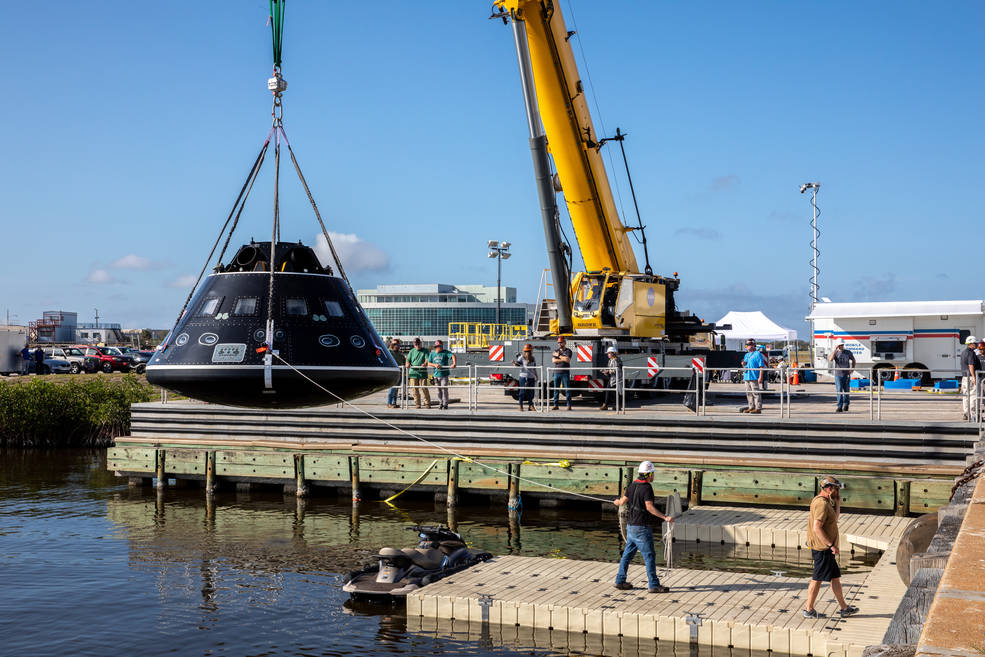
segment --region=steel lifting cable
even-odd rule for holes
[[[304,176],[300,168],[290,143],[281,124],[279,128],[280,133],[283,137],[296,172],[302,184],[322,231],[322,234],[329,248],[338,270],[339,275],[348,283],[349,282],[340,259],[325,225],[319,210]]]
[[[226,229],[235,216],[237,222],[262,164],[273,133],[273,129],[265,141],[253,164],[247,177],[214,243],[212,248],[197,277],[195,282],[191,288],[171,330],[168,335],[174,332],[185,312],[200,282],[212,259]],[[222,251],[224,253],[229,241],[228,237]],[[163,350],[167,349],[170,344],[164,343]],[[235,229],[235,222],[232,228]]]
[[[238,225],[240,218],[245,207],[246,201],[258,176],[263,164],[270,140],[270,135],[268,135],[261,152],[261,156],[242,203],[240,205],[219,255],[217,259],[217,263],[221,263],[230,243],[232,237]],[[273,132],[271,129],[271,136]]]
[[[400,427],[342,398],[312,379],[282,358],[279,354],[273,353],[274,357],[290,369],[315,386],[341,403],[394,430],[437,449],[465,462],[471,463],[508,477],[515,477],[511,473],[460,454],[441,445],[430,441]],[[517,481],[552,490],[562,493],[607,504],[613,502],[611,500],[571,491],[567,491],[548,484],[516,476]]]

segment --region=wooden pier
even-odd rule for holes
[[[392,412],[384,415],[389,427],[350,409],[322,408],[299,411],[257,411],[185,402],[134,404],[131,435],[117,438],[108,455],[109,468],[136,484],[199,480],[208,492],[228,484],[278,484],[299,496],[331,489],[358,497],[391,494],[422,478],[413,490],[455,501],[460,496],[522,497],[528,502],[580,494],[615,497],[644,458],[658,465],[653,488],[659,496],[677,492],[693,506],[700,504],[803,505],[815,495],[818,477],[834,467],[847,486],[843,500],[846,509],[890,511],[902,516],[934,510],[947,501],[953,479],[978,436],[968,424],[810,423],[772,419],[642,418],[473,415],[450,412],[427,416],[414,412]]]
[[[895,561],[896,545],[907,523],[890,517],[845,515],[860,546],[884,542],[888,547],[871,572],[843,576],[846,598],[861,609],[860,614],[843,620],[837,615],[838,605],[825,585],[816,605],[820,617],[815,620],[802,617],[808,579],[783,576],[683,569],[657,569],[662,583],[672,588],[670,594],[648,594],[642,565],[631,566],[628,581],[641,588],[622,592],[612,586],[618,565],[611,563],[508,556],[495,559],[425,587],[407,597],[408,626],[427,631],[449,621],[467,625],[471,634],[486,623],[488,634],[509,633],[517,626],[565,634],[574,633],[620,637],[639,643],[689,643],[693,625],[699,617],[696,640],[699,644],[747,650],[767,650],[784,655],[812,655],[816,657],[860,657],[865,646],[880,643],[906,587],[899,578]],[[806,525],[805,512],[783,511],[758,523],[749,517],[764,514],[760,509],[729,508],[741,520],[736,526],[760,526],[759,537],[767,535],[762,527],[783,525],[791,520]],[[709,520],[721,511],[701,509],[702,520]],[[683,516],[683,527],[698,518]],[[703,522],[693,526],[709,528],[713,523]]]

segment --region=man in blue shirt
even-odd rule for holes
[[[762,383],[765,373],[766,362],[762,355],[756,348],[756,342],[753,338],[746,341],[747,352],[743,359],[743,378],[747,399],[748,407],[739,410],[740,412],[752,414],[760,414],[762,407],[762,398],[761,391]]]

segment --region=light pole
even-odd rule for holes
[[[512,243],[505,241],[489,240],[487,244],[489,250],[488,257],[497,259],[497,290],[496,325],[501,324],[501,270],[502,260],[510,258],[509,248]]]
[[[818,265],[819,253],[818,243],[820,234],[817,221],[820,212],[816,202],[817,194],[820,187],[820,182],[809,182],[801,185],[799,193],[804,194],[808,189],[812,190],[811,203],[813,211],[811,223],[812,233],[811,249],[812,253],[811,266],[812,270],[810,288],[810,312],[812,316],[816,305],[819,301],[819,269]],[[810,321],[810,348],[811,364],[815,365],[816,360],[814,334],[814,319]]]

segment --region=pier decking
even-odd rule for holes
[[[423,588],[407,597],[408,626],[428,627],[433,622],[452,619],[474,625],[517,626],[569,633],[589,633],[648,641],[688,643],[691,634],[690,615],[700,614],[697,640],[700,644],[814,657],[859,657],[865,646],[880,643],[906,587],[899,578],[895,561],[896,545],[908,521],[884,516],[845,514],[846,540],[861,545],[886,544],[887,550],[870,572],[844,575],[845,597],[861,609],[860,614],[843,620],[837,615],[838,605],[825,584],[816,606],[820,617],[815,620],[802,618],[807,580],[774,575],[680,569],[657,569],[663,583],[673,590],[668,594],[648,594],[642,565],[631,566],[628,580],[640,588],[623,592],[612,587],[618,564],[510,556],[497,558]],[[675,529],[675,535],[724,526],[746,528],[750,539],[763,541],[770,526],[787,538],[793,531],[781,528],[791,522],[806,523],[804,511],[729,508],[702,510],[682,517],[682,525]],[[739,520],[732,524],[714,524],[729,512]]]
[[[896,570],[893,550],[889,550],[870,573],[843,577],[846,597],[863,611],[847,620],[837,616],[838,604],[825,588],[816,606],[821,618],[814,620],[802,618],[807,580],[779,576],[679,569],[658,571],[662,582],[673,590],[668,594],[648,594],[642,565],[631,566],[628,580],[643,588],[621,592],[612,586],[618,564],[523,557],[501,557],[426,587],[407,597],[407,617],[462,620],[474,625],[483,623],[480,596],[488,596],[488,623],[505,625],[688,643],[690,634],[687,616],[701,613],[698,643],[795,655],[859,657],[865,646],[879,643],[905,590]]]

